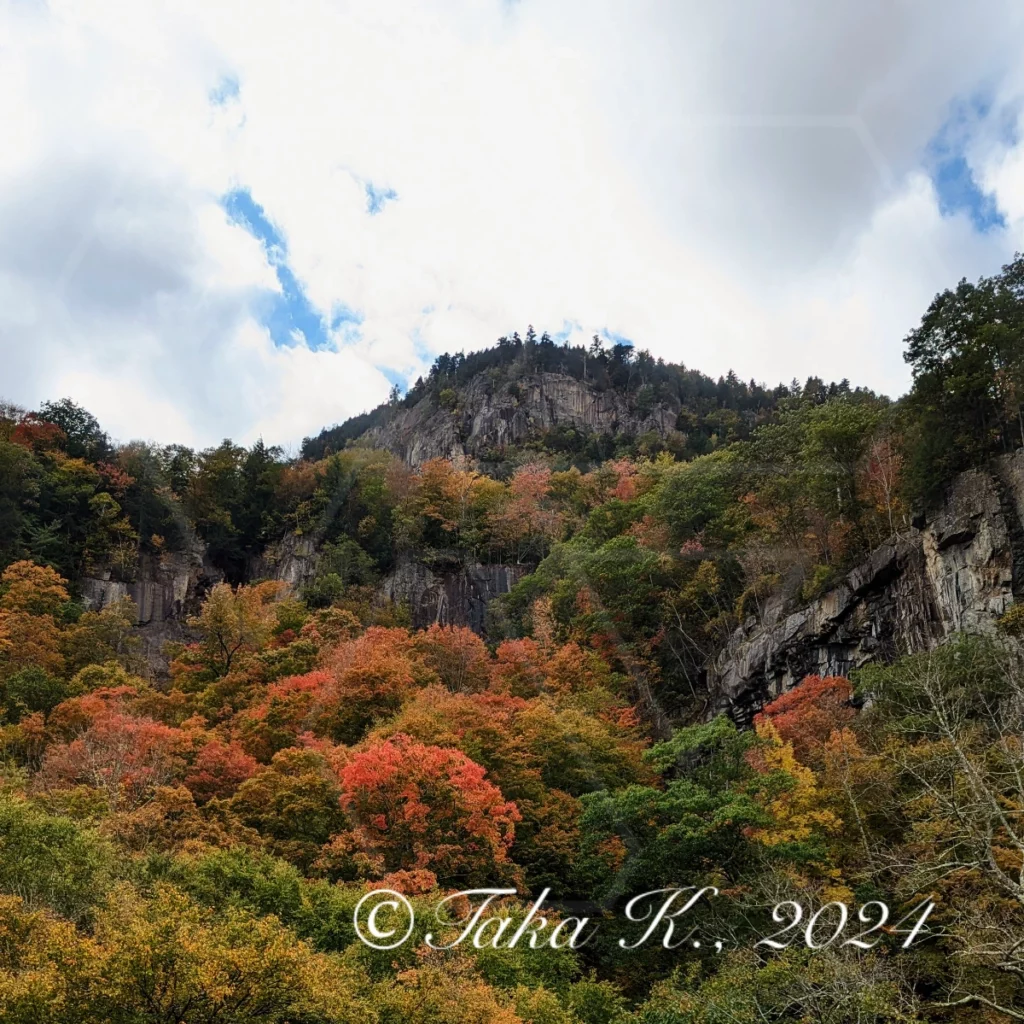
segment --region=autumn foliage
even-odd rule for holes
[[[426,666],[433,670],[444,685],[456,692],[467,692],[483,690],[488,686],[491,676],[491,657],[481,638],[466,626],[441,626],[435,623],[416,636],[414,646]]]
[[[851,705],[852,689],[849,680],[839,676],[822,677],[811,675],[804,678],[800,684],[769,703],[755,719],[755,724],[769,723],[783,741],[791,743],[795,754],[803,764],[815,764],[820,758],[825,744],[833,732],[844,728],[853,718],[856,712]]]
[[[201,747],[183,781],[199,803],[214,797],[226,798],[231,796],[243,782],[252,776],[256,770],[258,762],[252,757],[236,742],[225,743],[215,738]]]
[[[371,877],[393,872],[428,869],[442,882],[478,883],[510,874],[509,850],[515,838],[515,823],[521,818],[517,808],[486,777],[486,770],[457,750],[420,743],[401,733],[358,753],[339,773],[342,806],[353,822],[353,829],[335,839],[335,846],[352,851],[353,858]]]
[[[441,356],[409,393],[303,443],[299,458],[262,442],[207,447],[113,442],[89,413],[67,398],[29,411],[0,400],[0,1020],[14,1024],[463,1024],[679,1024],[1024,1020],[1024,647],[1015,604],[992,636],[954,636],[902,657],[885,641],[851,679],[808,675],[749,718],[748,693],[717,688],[724,661],[762,648],[801,605],[821,610],[883,541],[931,542],[933,509],[996,487],[975,526],[1020,560],[1011,507],[1024,441],[1024,256],[999,274],[939,295],[906,342],[914,387],[896,402],[845,382],[748,383],[731,371],[716,379],[598,336],[585,346],[528,331],[484,352]],[[574,906],[609,908],[601,940],[583,949],[425,951],[420,930],[404,949],[372,950],[355,937],[354,907],[375,886],[406,893],[422,926],[445,891],[498,884],[519,889],[499,907],[520,921],[527,897],[551,888],[550,918]],[[723,937],[721,954],[686,942],[622,951],[624,900],[681,886],[713,885],[719,892],[700,938]],[[424,459],[416,437],[399,458],[383,446],[426,422],[454,457]],[[772,908],[788,899],[804,908],[783,949],[759,943],[783,924]],[[786,650],[744,664],[770,688],[785,674]],[[884,901],[891,914],[872,948],[849,942]],[[906,914],[934,900],[929,926],[905,949]],[[897,646],[962,619],[942,615],[922,631],[898,631]],[[941,556],[951,565],[971,543],[958,529]]]
[[[746,711],[709,686],[738,626],[749,637],[837,585],[877,543],[908,526],[923,463],[902,431],[903,407],[845,383],[761,386],[729,374],[716,382],[620,345],[561,346],[530,333],[503,343],[482,384],[502,409],[515,409],[534,385],[523,373],[542,351],[549,372],[570,373],[642,432],[595,435],[581,422],[531,425],[485,451],[411,465],[340,427],[293,459],[261,442],[192,451],[181,446],[114,445],[86,412],[67,400],[31,414],[0,402],[0,1017],[20,1024],[295,1023],[711,1024],[814,1019],[875,1022],[1024,1013],[1020,765],[1024,676],[1011,612],[996,655],[952,642],[916,661],[857,669],[858,701],[846,678],[809,676],[767,704],[745,729]],[[552,920],[574,906],[609,907],[604,939],[584,951],[472,948],[441,956],[421,946],[373,951],[355,937],[353,909],[372,888],[395,888],[413,900],[421,924],[445,891],[512,886],[524,897],[550,889]],[[765,951],[755,943],[775,927],[770,909],[783,898],[825,908],[877,899],[902,912],[926,895],[939,901],[934,949],[897,952],[895,928],[864,956],[842,945]],[[619,952],[622,900],[691,883],[717,887],[713,933],[729,937],[720,956],[683,945]],[[461,439],[472,407],[463,369],[473,357],[445,357],[413,391]],[[1001,321],[985,337],[999,352],[998,390],[1010,421],[1019,422],[1012,327]],[[174,578],[168,645],[156,652],[147,585]],[[362,423],[401,423],[412,403],[398,395]],[[525,900],[509,896],[500,907],[521,920]]]
[[[87,784],[105,794],[111,808],[133,808],[151,796],[155,789],[176,777],[184,768],[182,731],[151,719],[136,717],[111,708],[95,716],[91,724],[71,742],[49,746],[37,778],[37,784],[46,790],[63,785]]]

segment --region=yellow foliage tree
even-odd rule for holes
[[[26,560],[13,563],[0,576],[0,677],[7,677],[25,668],[36,667],[52,674],[63,673],[65,662],[60,650],[61,636],[54,615],[69,598],[65,580],[53,570]]]
[[[279,581],[269,581],[253,585],[241,586],[234,590],[226,583],[217,584],[207,597],[199,615],[189,619],[188,624],[202,635],[201,650],[203,661],[219,675],[226,675],[238,661],[261,650],[269,641],[277,621],[274,604],[283,595],[286,585]]]
[[[787,785],[767,787],[762,797],[762,801],[773,820],[772,824],[753,832],[753,838],[767,846],[803,842],[818,834],[831,834],[839,831],[842,826],[841,819],[825,806],[813,770],[801,764],[796,758],[791,743],[783,742],[771,721],[761,721],[756,728],[762,745],[754,751],[755,766],[762,775],[786,779]]]
[[[65,580],[52,568],[37,565],[28,559],[9,565],[0,576],[0,609],[21,612],[35,616],[54,615],[69,598]]]

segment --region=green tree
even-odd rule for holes
[[[71,458],[81,458],[94,463],[107,460],[112,456],[113,450],[108,436],[102,429],[94,416],[69,398],[64,398],[55,402],[45,402],[40,408],[39,415],[41,419],[51,422],[60,427],[64,434],[63,447]]]
[[[276,753],[271,764],[243,783],[231,799],[230,807],[245,825],[256,830],[265,839],[269,851],[308,870],[325,844],[346,826],[346,819],[339,805],[340,793],[336,780],[322,755],[310,750],[289,748]]]
[[[81,921],[90,915],[111,884],[114,861],[112,849],[91,830],[65,817],[48,814],[18,795],[0,794],[0,891],[19,895],[30,908],[48,908],[73,921]]]
[[[936,296],[918,326],[907,336],[905,358],[912,368],[914,384],[909,401],[920,422],[911,464],[911,480],[919,496],[930,497],[955,472],[978,463],[993,452],[1009,450],[1024,442],[1024,257],[1019,254],[1000,273],[972,284],[964,280]]]
[[[0,566],[26,556],[30,518],[30,509],[36,508],[40,487],[40,467],[27,448],[0,439]]]

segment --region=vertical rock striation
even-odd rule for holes
[[[485,564],[473,563],[442,568],[434,567],[406,558],[384,579],[378,591],[382,598],[409,606],[413,628],[423,628],[432,624],[468,626],[478,633],[484,633],[487,607],[491,600],[509,591],[531,568],[523,565]]]
[[[1024,451],[996,459],[988,470],[972,470],[959,475],[948,489],[944,503],[918,525],[883,544],[831,591],[807,605],[785,614],[778,603],[761,620],[747,619],[708,668],[708,683],[719,707],[745,722],[761,704],[792,686],[806,674],[843,674],[871,660],[891,660],[905,653],[930,649],[955,632],[989,633],[1020,593],[1024,580]]]
[[[179,552],[170,552],[158,557],[142,555],[132,581],[113,580],[110,570],[102,570],[95,575],[83,578],[80,585],[84,604],[88,610],[97,611],[125,597],[131,598],[136,608],[138,632],[143,641],[143,653],[152,673],[158,677],[167,675],[167,661],[162,648],[167,641],[186,638],[185,622],[188,617],[197,613],[208,590],[223,579],[222,574],[209,562],[204,543],[191,535],[185,549]]]
[[[377,586],[377,599],[407,606],[414,628],[423,628],[432,624],[468,626],[478,633],[484,633],[487,607],[491,600],[509,591],[532,567],[524,565],[489,564],[463,562],[456,553],[445,557],[436,553],[430,562],[405,555]],[[268,547],[260,558],[252,561],[249,574],[252,579],[266,578],[284,580],[296,594],[317,575],[320,547],[313,537],[289,535]]]

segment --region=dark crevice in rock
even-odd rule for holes
[[[960,545],[969,543],[974,537],[974,531],[970,529],[963,529],[958,532],[945,534],[937,544],[937,549],[940,551],[955,545]]]
[[[1012,592],[1015,600],[1020,600],[1024,592],[1024,525],[1013,494],[1009,477],[1014,464],[1010,459],[995,460],[993,468],[992,478],[999,496],[1000,507],[1009,533],[1012,558]]]

